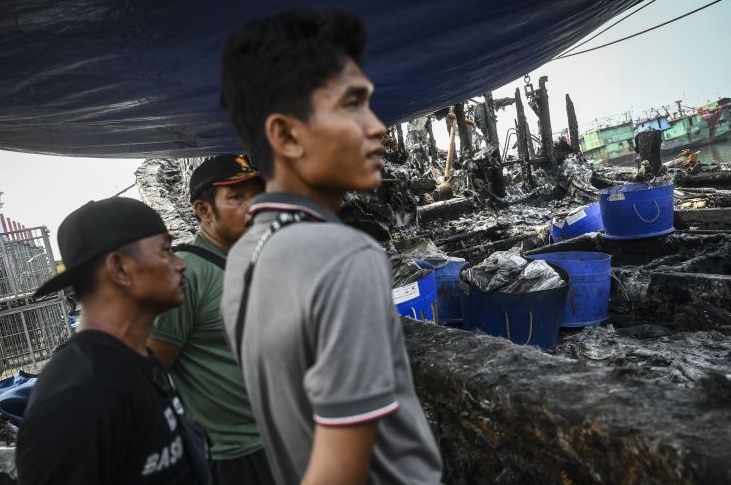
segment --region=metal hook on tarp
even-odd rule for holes
[[[534,95],[534,89],[529,75],[525,73],[524,78],[524,84],[525,82],[524,91],[527,98],[532,98]]]

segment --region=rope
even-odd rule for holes
[[[646,219],[642,217],[637,209],[636,204],[633,204],[633,207],[636,214],[641,220],[647,223],[651,223],[654,222],[660,217],[661,211],[657,202],[658,201],[653,201],[655,205],[657,210],[657,214],[656,215],[653,219],[649,220]]]
[[[716,0],[705,5],[687,13],[662,23],[634,34],[625,37],[599,46],[569,54],[563,54],[553,59],[555,60],[570,57],[589,52],[621,42],[638,36],[645,33],[652,31],[698,12],[718,3],[723,0]]]
[[[601,31],[584,41],[572,47],[557,57],[560,58],[567,55],[567,54],[584,45],[597,37],[608,30],[637,13],[648,6],[655,2],[657,0],[652,0],[645,4],[633,12],[630,13]]]
[[[116,193],[110,197],[117,197],[136,186],[136,183],[134,183],[129,186]]]
[[[523,345],[527,345],[530,341],[532,337],[533,323],[533,319],[532,312],[529,312],[529,333],[528,337],[526,341]],[[506,330],[508,340],[512,341],[510,334],[510,325],[508,313],[507,312],[503,315],[505,316]]]
[[[530,342],[532,335],[533,319],[532,312],[529,312],[529,334],[525,344],[526,345]]]

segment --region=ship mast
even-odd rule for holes
[[[678,107],[679,116],[681,117],[684,116],[684,111],[682,105],[681,106],[682,100],[676,100],[675,102]]]

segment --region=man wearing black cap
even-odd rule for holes
[[[19,484],[184,484],[205,483],[205,466],[188,439],[188,422],[155,357],[148,352],[146,341],[154,316],[183,302],[185,287],[183,272],[186,264],[172,252],[170,237],[160,215],[140,201],[124,198],[112,198],[86,204],[69,215],[58,228],[58,245],[67,270],[48,281],[36,291],[36,296],[42,296],[72,285],[81,299],[83,307],[79,332],[58,350],[43,370],[34,389],[19,432],[16,458]]]
[[[192,243],[176,249],[187,264],[185,274],[187,285],[185,303],[158,316],[154,323],[148,343],[171,376],[188,413],[206,428],[210,441],[209,462],[214,485],[239,484],[269,484],[273,482],[249,402],[241,371],[225,339],[219,312],[226,255],[233,244],[246,231],[247,213],[250,199],[264,190],[264,182],[260,174],[243,155],[226,154],[207,159],[195,169],[190,178],[190,199],[200,226],[200,233]]]

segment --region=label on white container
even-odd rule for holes
[[[411,300],[420,296],[418,281],[410,284],[400,287],[393,289],[392,292],[393,299],[395,304],[399,304],[403,302]]]
[[[587,217],[587,216],[586,212],[582,209],[577,212],[567,216],[565,220],[567,224],[572,225],[577,222]]]

